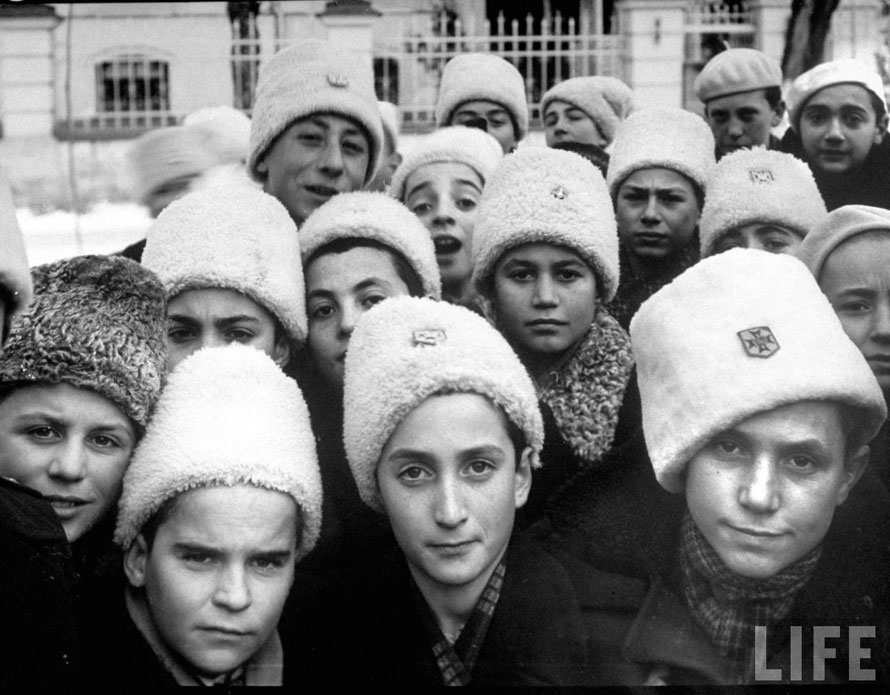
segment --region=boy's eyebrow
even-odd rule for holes
[[[255,323],[260,323],[259,319],[253,316],[243,314],[245,315],[240,315],[228,316],[217,319],[213,322],[216,326],[227,327],[234,324],[246,322]]]
[[[198,325],[201,323],[199,321],[190,316],[181,314],[168,314],[168,321],[173,321],[190,325]]]
[[[399,448],[389,454],[388,459],[392,461],[410,460],[424,462],[430,462],[434,459],[428,452],[421,450],[406,448]]]
[[[173,544],[173,549],[182,552],[198,552],[216,557],[222,554],[218,549],[193,541],[179,541]]]
[[[500,459],[505,457],[505,451],[500,447],[496,445],[481,445],[479,446],[470,448],[462,452],[462,457],[465,458],[486,457]]]
[[[285,561],[289,559],[294,553],[289,549],[277,549],[275,550],[262,550],[251,553],[251,558],[254,559],[260,558],[261,559]]]
[[[406,200],[412,196],[415,193],[424,189],[432,188],[432,182],[428,181],[423,181],[407,191],[406,196]]]
[[[802,451],[809,454],[827,458],[831,454],[830,450],[825,447],[824,443],[816,439],[810,438],[803,439],[784,443],[780,446],[780,451],[783,455]]]

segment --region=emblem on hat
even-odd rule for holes
[[[762,358],[768,358],[775,354],[780,348],[779,344],[771,330],[768,326],[763,326],[746,329],[737,333],[748,356]]]
[[[446,339],[446,333],[444,329],[421,329],[413,331],[412,338],[412,344],[415,346],[434,346],[443,343]]]
[[[749,169],[749,175],[752,181],[756,184],[765,184],[774,182],[774,176],[771,170],[767,169]]]
[[[563,186],[557,185],[552,188],[550,192],[551,196],[559,200],[563,200],[568,197],[568,192]]]
[[[327,73],[326,77],[328,82],[331,86],[336,87],[343,88],[348,87],[349,83],[348,77],[342,73],[332,73]]]

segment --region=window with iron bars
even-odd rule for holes
[[[165,61],[149,59],[143,56],[134,55],[120,57],[114,60],[102,62],[96,65],[97,113],[165,112],[170,110],[169,89],[169,64]]]

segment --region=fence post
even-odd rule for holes
[[[325,10],[317,15],[319,19],[325,26],[327,30],[327,40],[337,46],[355,53],[367,61],[369,66],[373,67],[373,32],[374,26],[381,13],[372,7],[371,2],[364,0],[334,0],[326,3]]]
[[[625,41],[625,78],[635,93],[635,102],[638,107],[655,106],[670,106],[681,107],[683,99],[683,74],[686,0],[616,0],[615,5],[621,30]]]

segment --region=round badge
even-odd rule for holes
[[[550,192],[551,196],[559,200],[563,200],[568,197],[568,191],[564,187],[557,185]]]

